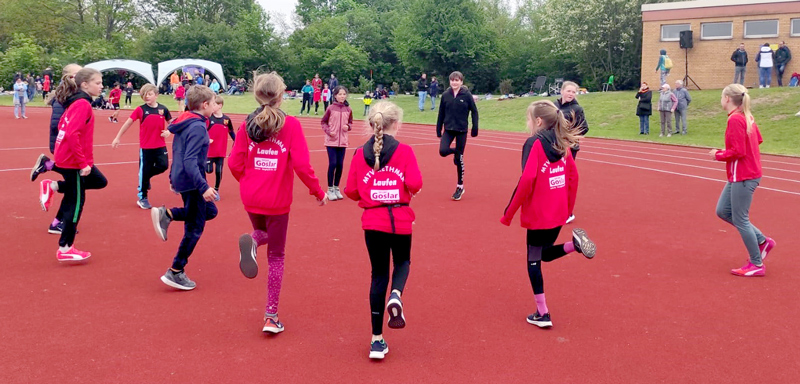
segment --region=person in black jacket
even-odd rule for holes
[[[561,88],[561,97],[553,103],[562,111],[564,116],[579,136],[579,138],[584,136],[589,130],[588,124],[586,120],[583,108],[577,103],[576,96],[579,86],[575,83],[571,81],[565,81]],[[577,143],[574,147],[570,148],[573,159],[576,159],[580,147]],[[576,218],[571,211],[566,223],[571,222]]]
[[[636,114],[640,120],[640,135],[649,135],[649,118],[652,113],[652,92],[646,82],[642,82],[640,88],[635,97],[639,99]]]
[[[433,76],[431,80],[431,82],[429,86],[429,95],[431,102],[431,110],[435,110],[435,100],[438,95],[439,91],[439,84],[435,76]]]
[[[419,100],[418,106],[420,111],[423,112],[424,108],[425,101],[428,91],[428,86],[425,72],[424,74],[423,72],[417,83],[417,88],[418,92]]]
[[[466,144],[468,128],[468,115],[471,114],[472,120],[471,136],[475,138],[478,134],[478,111],[472,95],[468,90],[462,87],[463,73],[456,71],[449,75],[450,87],[442,94],[436,128],[437,137],[441,138],[439,152],[440,156],[445,157],[453,154],[458,176],[457,187],[451,198],[456,201],[460,200],[464,191],[463,181],[464,169],[464,153]],[[455,147],[450,146],[454,139],[456,143]]]
[[[76,73],[83,68],[77,64],[69,64],[63,68],[63,77],[61,82],[53,93],[51,98],[46,102],[52,106],[51,117],[49,127],[50,134],[49,141],[49,147],[51,154],[54,154],[55,146],[59,130],[58,125],[61,117],[71,103],[78,99],[71,92],[66,91],[73,88],[65,86],[64,82],[72,82]],[[54,162],[44,154],[40,154],[31,172],[31,182],[35,181],[38,176],[42,173],[53,170]],[[63,230],[64,225],[62,221],[63,214],[61,205],[56,216],[49,226],[48,233],[60,235]]]
[[[745,47],[744,43],[740,43],[738,49],[734,51],[731,57],[731,61],[735,62],[735,72],[734,79],[733,83],[737,83],[743,85],[746,71],[746,66],[749,60]]]
[[[777,72],[777,81],[779,86],[783,86],[782,79],[787,63],[792,59],[791,52],[787,46],[786,46],[784,41],[781,41],[778,49],[775,53],[774,60],[775,58],[775,65]]]

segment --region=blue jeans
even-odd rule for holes
[[[435,108],[435,101],[436,97],[435,95],[431,95],[430,97],[431,105],[431,110],[434,110]]]
[[[771,85],[772,67],[768,67],[766,68],[759,68],[759,85],[762,86],[766,87]]]
[[[762,262],[759,244],[767,240],[759,229],[752,225],[749,219],[749,211],[752,201],[753,195],[760,182],[761,178],[732,183],[727,182],[719,198],[716,209],[717,216],[735,227],[740,233],[749,255],[750,262],[755,265],[760,265]]]
[[[420,91],[418,92],[419,98],[419,110],[422,111],[424,110],[425,105],[425,101],[427,94],[427,92],[425,91]]]
[[[650,116],[648,115],[641,115],[643,116],[639,116],[640,122],[640,133],[643,134],[649,134],[649,120]]]

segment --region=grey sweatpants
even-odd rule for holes
[[[661,135],[666,135],[672,133],[672,111],[669,110],[665,111],[660,111]]]
[[[754,192],[760,183],[761,178],[749,180],[738,182],[727,182],[721,194],[717,204],[716,211],[717,216],[736,227],[741,236],[749,254],[750,262],[755,265],[762,265],[761,254],[759,248],[759,244],[767,240],[762,232],[751,223],[749,219],[749,211],[752,201]]]
[[[733,83],[737,83],[743,85],[744,85],[745,78],[746,68],[745,66],[735,66],[735,73]]]
[[[680,133],[687,134],[687,109],[677,108],[674,113],[675,121],[675,132],[676,134]]]

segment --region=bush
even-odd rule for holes
[[[390,88],[394,93],[396,97],[398,95],[400,90],[400,86],[397,82],[393,82]]]
[[[359,76],[358,83],[358,87],[355,89],[359,92],[363,94],[367,91],[373,91],[374,89],[374,81],[363,76]]]
[[[513,91],[512,80],[510,79],[506,79],[501,81],[499,85],[500,93],[503,95],[507,95],[512,93]]]

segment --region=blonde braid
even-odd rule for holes
[[[375,136],[375,141],[373,147],[375,158],[374,170],[377,171],[380,169],[380,153],[383,148],[383,114],[380,112],[376,112],[373,116],[370,122],[373,128]]]

